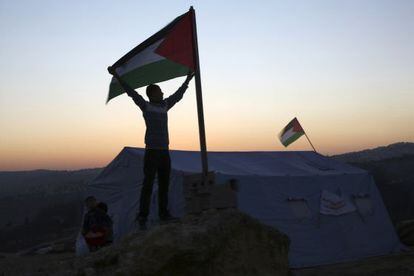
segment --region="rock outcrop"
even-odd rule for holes
[[[183,218],[180,222],[157,226],[145,233],[139,232],[130,235],[118,244],[88,255],[75,261],[73,268],[78,275],[287,275],[289,271],[288,264],[289,238],[275,229],[264,225],[258,221],[236,210],[223,210],[221,211],[206,211],[200,217],[190,216]],[[66,274],[63,270],[61,274]]]

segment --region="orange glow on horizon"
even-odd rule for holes
[[[143,138],[137,139],[130,139],[138,136],[135,130],[130,133],[124,133],[121,137],[115,134],[104,139],[84,139],[73,137],[69,139],[50,141],[34,141],[30,143],[10,146],[6,148],[0,147],[1,156],[0,161],[0,171],[30,170],[37,169],[72,170],[87,168],[105,167],[125,146],[144,147]],[[212,129],[207,135],[207,146],[209,151],[271,151],[312,150],[304,136],[285,149],[278,140],[276,131],[264,131],[258,134],[244,132],[218,136]],[[317,150],[322,154],[331,155],[366,149],[402,141],[414,141],[406,137],[375,137],[369,136],[362,139],[352,135],[343,135],[339,136],[333,135],[328,136],[309,134]],[[198,131],[176,134],[174,130],[170,135],[171,142],[170,149],[199,151]],[[359,140],[356,144],[354,140]]]

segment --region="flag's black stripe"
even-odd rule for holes
[[[296,119],[297,121],[296,117],[290,121],[285,127],[283,130],[283,134],[284,133],[290,129],[291,128],[292,128],[295,122]]]
[[[176,18],[162,29],[134,48],[129,52],[112,65],[112,67],[116,68],[124,64],[125,63],[138,53],[162,38],[185,16],[188,12],[183,14]]]

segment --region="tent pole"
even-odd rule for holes
[[[206,181],[208,172],[208,164],[207,153],[206,140],[204,120],[203,106],[202,95],[201,78],[200,73],[199,58],[197,36],[196,19],[195,15],[195,11],[191,5],[189,12],[190,11],[192,19],[193,49],[194,58],[195,66],[194,71],[195,69],[195,83],[197,106],[199,133],[200,145],[201,155],[202,169],[203,177],[203,181]]]

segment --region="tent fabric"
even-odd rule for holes
[[[325,190],[323,190],[321,194],[321,199],[320,212],[321,214],[330,215],[343,215],[343,214],[356,211],[356,205],[351,202],[351,198],[349,196],[343,197]]]
[[[388,254],[402,249],[400,242],[373,179],[366,171],[334,160],[316,153],[299,151],[295,152],[208,152],[209,170],[215,171],[217,184],[222,184],[231,179],[238,179],[238,208],[265,224],[272,226],[289,236],[291,242],[289,252],[289,261],[292,268],[306,267],[355,260],[365,257]],[[143,157],[145,149],[125,147],[115,159],[88,185],[87,193],[108,204],[110,215],[114,222],[114,236],[115,242],[136,227],[134,221],[139,205],[140,190],[143,177]],[[184,175],[201,171],[200,152],[171,150],[172,169],[170,181],[169,208],[173,215],[182,217],[185,213],[182,182]],[[357,206],[356,210],[342,215],[325,215],[320,213],[321,191],[326,191],[352,202]],[[157,223],[157,186],[155,182],[151,204],[149,222]],[[366,198],[364,206],[359,202],[354,201],[362,196]],[[367,204],[372,212],[367,212]]]

